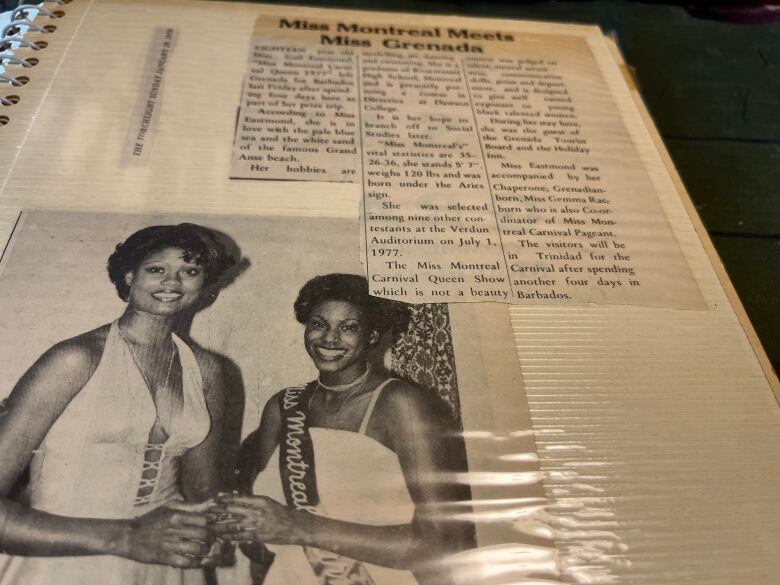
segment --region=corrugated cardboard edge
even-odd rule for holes
[[[697,234],[744,332],[773,391],[776,399],[780,405],[780,382],[750,320],[701,219],[667,151],[662,139],[642,98],[630,68],[626,63],[614,38],[606,36],[607,45],[619,67],[630,90],[635,103],[640,114],[667,170]]]

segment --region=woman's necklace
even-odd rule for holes
[[[160,412],[160,406],[164,399],[165,394],[170,395],[171,393],[168,385],[174,359],[177,352],[175,343],[174,342],[167,370],[163,384],[155,391],[154,387],[146,375],[139,359],[133,348],[132,344],[122,332],[121,328],[117,327],[120,336],[124,341],[139,372],[153,399],[155,405],[156,417],[157,422],[161,427],[165,428],[161,421]],[[171,395],[168,399],[169,422],[172,417],[173,411],[173,400]]]
[[[313,399],[319,388],[337,392],[342,392],[351,389],[335,411],[330,411],[325,407],[325,403],[323,400],[323,408],[328,415],[338,420],[342,411],[346,405],[352,398],[360,388],[363,383],[368,379],[371,370],[370,365],[367,365],[366,372],[353,381],[347,384],[334,386],[328,386],[324,384],[318,379],[318,384],[311,396],[309,402],[309,407]]]
[[[321,378],[318,378],[318,385],[324,389],[337,392],[342,392],[365,382],[368,378],[371,370],[370,365],[367,364],[365,373],[360,376],[351,382],[346,384],[340,385],[329,386],[321,382]]]

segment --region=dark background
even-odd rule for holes
[[[606,32],[615,34],[628,65],[632,65],[641,93],[776,371],[780,368],[780,151],[780,8],[773,11],[752,2],[689,2],[682,5],[605,0],[590,2],[466,2],[387,0],[299,1],[278,4],[433,13],[575,22],[598,25]],[[17,4],[16,0],[0,0],[7,9]]]

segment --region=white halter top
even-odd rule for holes
[[[51,428],[33,458],[29,490],[31,507],[49,512],[69,516],[105,518],[126,518],[136,516],[173,499],[179,499],[178,479],[179,457],[204,440],[210,430],[210,419],[204,398],[201,374],[193,352],[181,339],[174,335],[182,370],[182,407],[173,417],[166,442],[160,445],[149,446],[148,437],[157,417],[154,401],[125,341],[119,335],[118,325],[115,321],[110,328],[101,360],[92,377],[66,408]],[[139,498],[140,488],[145,496]]]

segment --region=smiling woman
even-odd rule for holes
[[[128,272],[124,278],[133,295],[132,303],[137,308],[145,307],[149,312],[160,311],[176,311],[191,304],[197,298],[204,283],[204,274],[196,259],[180,248],[167,248],[147,256],[134,272]],[[151,303],[149,299],[154,299],[155,303]]]
[[[0,549],[10,555],[0,558],[0,584],[22,583],[71,585],[102,582],[165,585],[203,582],[208,537],[205,513],[193,504],[206,500],[220,489],[217,456],[223,416],[223,376],[221,363],[213,353],[189,345],[175,332],[214,296],[226,272],[235,262],[215,232],[194,223],[147,227],[131,235],[108,259],[108,273],[127,309],[116,321],[59,343],[45,352],[17,383],[0,418]],[[29,463],[28,507],[7,498],[15,481]]]
[[[473,526],[448,514],[448,506],[471,499],[468,488],[453,478],[466,470],[465,452],[458,428],[444,403],[431,393],[386,373],[373,360],[384,334],[408,321],[408,306],[371,296],[366,278],[353,274],[330,274],[312,279],[302,287],[294,306],[296,319],[304,326],[304,345],[319,373],[317,381],[279,391],[266,403],[259,428],[244,441],[238,472],[244,492],[258,495],[220,497],[221,512],[232,520],[213,527],[226,537],[244,543],[242,550],[253,559],[253,583],[310,585],[445,585],[453,583],[447,560],[450,555],[474,546]]]

